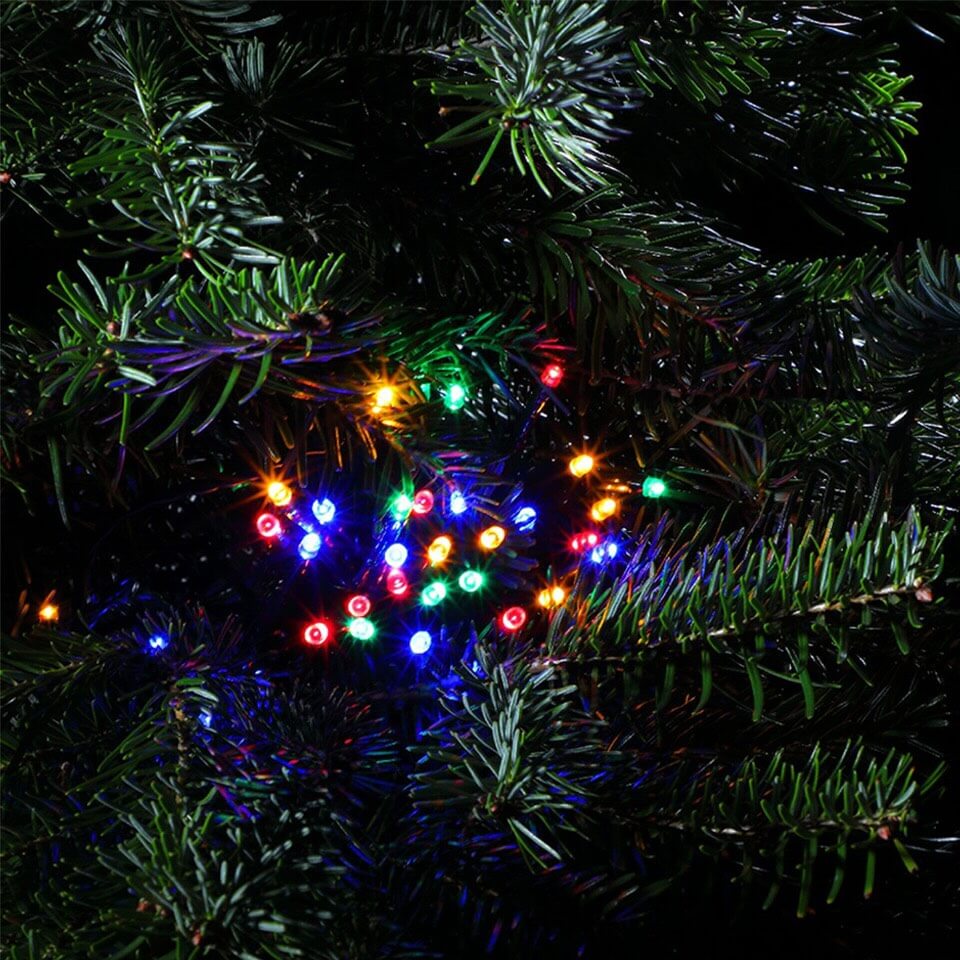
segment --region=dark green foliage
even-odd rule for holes
[[[824,231],[882,225],[889,206],[904,201],[903,169],[919,106],[897,64],[898,30],[953,27],[948,13],[886,4],[675,2],[336,3],[59,1],[3,4],[2,207],[6,247],[22,224],[49,243],[50,295],[31,287],[26,308],[4,318],[1,463],[6,513],[3,696],[3,940],[10,958],[595,957],[650,951],[708,956],[720,928],[743,956],[811,952],[865,959],[948,933],[956,777],[950,754],[956,675],[957,504],[960,500],[960,271],[957,253],[920,238],[900,248],[827,256]],[[580,488],[622,496],[616,563],[579,565],[565,606],[509,637],[483,622],[436,641],[464,658],[449,672],[348,646],[314,656],[288,640],[307,612],[286,576],[234,537],[260,476],[281,473],[310,491],[339,482],[344,513],[380,509],[387,491],[432,478],[473,484],[479,513],[502,522],[525,496],[540,508],[540,526],[503,563],[502,599],[527,603],[583,516],[564,463],[583,447],[597,454],[602,478]],[[797,203],[812,224],[807,255],[779,259],[714,200],[747,190],[779,230],[781,208]],[[56,589],[64,629],[30,625],[49,590]],[[443,391],[463,382],[471,400],[456,417],[444,408]],[[397,409],[375,411],[371,396],[383,381],[398,388]],[[555,360],[566,366],[562,388],[542,390],[540,371]],[[666,479],[669,494],[654,501],[640,492],[651,473]],[[154,630],[171,638],[161,653],[146,647]]]

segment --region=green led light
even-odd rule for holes
[[[372,639],[375,635],[376,629],[372,621],[364,617],[358,617],[350,620],[347,625],[347,631],[350,636],[358,640],[365,641]]]
[[[405,494],[399,494],[392,502],[391,509],[396,519],[401,520],[406,519],[413,507],[413,502],[411,498]]]
[[[462,384],[454,383],[447,387],[444,401],[447,408],[451,411],[456,412],[463,408],[467,399],[467,390]]]
[[[472,570],[466,570],[460,576],[458,580],[459,585],[462,590],[469,593],[475,592],[483,587],[485,581],[485,577],[482,573]]]
[[[426,606],[434,606],[444,600],[447,594],[447,589],[445,584],[441,581],[433,581],[424,588],[421,594],[421,602]]]
[[[659,498],[665,495],[667,491],[667,485],[662,479],[655,477],[647,477],[644,481],[642,488],[643,495],[650,498]]]

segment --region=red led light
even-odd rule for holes
[[[558,364],[551,364],[543,369],[540,379],[543,384],[549,388],[553,389],[559,386],[563,379],[564,374],[564,370],[562,366]]]
[[[434,496],[430,490],[422,489],[416,493],[413,499],[413,512],[419,515],[426,515],[432,510],[434,503]]]
[[[269,539],[276,537],[281,534],[281,524],[277,517],[269,513],[261,513],[256,520],[256,527],[261,537]]]
[[[409,587],[407,579],[403,572],[399,570],[393,570],[387,575],[386,582],[386,587],[389,593],[396,597],[403,597],[408,593]]]
[[[589,532],[576,535],[569,541],[570,549],[575,552],[582,552],[597,545],[599,538],[598,534],[594,532]]]
[[[317,620],[306,627],[303,632],[303,640],[307,645],[316,647],[323,646],[329,639],[332,634],[332,629],[329,623],[323,620]]]
[[[525,623],[527,619],[527,614],[523,607],[515,606],[505,609],[499,619],[500,625],[505,631],[513,632],[520,629]]]
[[[359,618],[365,617],[371,611],[371,600],[365,595],[360,594],[351,596],[347,601],[346,606],[347,611],[352,617]]]

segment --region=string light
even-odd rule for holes
[[[386,577],[386,587],[389,593],[395,597],[399,598],[404,596],[408,593],[409,585],[406,577],[402,570],[395,569]]]
[[[455,490],[451,494],[449,504],[451,514],[459,516],[463,514],[468,508],[466,499],[460,491]]]
[[[310,560],[316,557],[320,550],[322,543],[320,535],[314,532],[309,532],[300,541],[298,549],[299,555],[305,560]]]
[[[578,534],[571,538],[569,545],[570,549],[575,552],[581,552],[596,546],[599,541],[599,537],[597,533],[593,532]]]
[[[329,524],[334,518],[336,511],[334,503],[327,497],[322,500],[314,500],[311,507],[313,513],[315,517],[320,524]]]
[[[543,369],[540,378],[542,383],[548,388],[553,389],[559,386],[563,379],[564,374],[564,370],[562,366],[558,364],[550,364]]]
[[[374,398],[374,412],[378,412],[382,409],[391,407],[395,404],[396,398],[396,392],[393,387],[387,386],[383,386],[376,391]]]
[[[446,406],[451,412],[456,412],[462,409],[466,402],[467,398],[467,392],[465,387],[459,383],[453,383],[447,387],[444,400]]]
[[[444,563],[447,559],[453,547],[453,541],[449,536],[441,535],[434,539],[428,548],[427,553],[428,559],[431,565],[436,566]]]
[[[360,594],[349,597],[346,603],[346,610],[352,617],[359,618],[364,618],[370,612],[372,605],[370,599],[366,595]]]
[[[309,624],[304,630],[302,636],[303,642],[309,646],[318,647],[322,646],[328,641],[332,634],[332,628],[329,622],[324,620],[318,620]]]
[[[486,529],[480,534],[479,541],[480,546],[484,549],[490,551],[497,549],[504,542],[506,535],[505,531],[502,526],[495,525]]]
[[[425,630],[418,630],[410,637],[409,646],[411,653],[417,655],[421,655],[427,652],[430,648],[432,644],[432,639],[430,633]]]
[[[424,588],[421,594],[421,602],[426,606],[435,606],[444,600],[447,594],[447,589],[445,584],[441,581],[433,581]]]
[[[548,609],[562,605],[567,597],[567,591],[558,584],[552,587],[542,590],[538,595],[538,603],[540,606]]]
[[[500,625],[505,631],[514,632],[520,629],[525,623],[527,619],[527,614],[523,607],[516,606],[512,606],[503,611],[499,618]]]
[[[161,633],[157,633],[150,636],[148,640],[148,643],[151,649],[155,651],[161,651],[167,648],[169,641],[167,636]]]
[[[576,477],[581,478],[593,470],[595,463],[594,458],[588,454],[580,454],[570,460],[569,465],[570,472]]]
[[[434,505],[434,496],[430,490],[426,489],[422,489],[415,494],[412,504],[412,511],[418,515],[423,516],[430,513]]]
[[[485,581],[485,576],[480,572],[473,570],[466,570],[458,577],[458,583],[461,589],[468,593],[473,593],[481,589]]]
[[[643,481],[642,492],[645,497],[652,498],[659,498],[663,496],[667,493],[667,485],[662,479],[650,476]]]
[[[38,612],[38,617],[42,622],[51,623],[56,622],[59,618],[59,608],[56,604],[48,602],[41,606]]]
[[[281,481],[272,481],[267,488],[267,497],[277,506],[286,506],[291,502],[293,494],[291,488],[286,484]]]
[[[607,497],[595,502],[591,509],[591,516],[594,521],[601,522],[616,514],[619,505],[617,500],[611,497]]]
[[[601,563],[608,559],[615,557],[619,549],[616,543],[610,542],[602,543],[591,550],[590,559],[595,563]]]
[[[408,557],[408,549],[403,543],[394,543],[387,547],[384,553],[384,559],[387,565],[394,569],[402,567],[405,563]]]
[[[397,520],[405,520],[413,508],[414,504],[408,495],[401,493],[392,501],[391,509],[394,515]]]
[[[362,641],[366,641],[372,639],[376,631],[374,624],[368,618],[362,617],[356,617],[348,622],[347,627],[348,634],[355,639]]]
[[[256,527],[260,536],[266,539],[270,539],[279,536],[282,530],[281,524],[277,517],[269,513],[261,513],[256,520]]]
[[[514,516],[514,521],[518,529],[522,532],[528,532],[534,529],[537,518],[537,513],[536,509],[530,506],[524,506],[517,511]]]

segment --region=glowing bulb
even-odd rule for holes
[[[59,608],[56,604],[50,603],[46,603],[38,610],[38,616],[41,621],[48,623],[56,622],[59,618]]]
[[[591,550],[590,559],[595,563],[601,563],[608,559],[616,556],[618,552],[618,545],[612,542],[602,543]]]
[[[550,609],[551,608],[562,605],[566,598],[568,592],[556,584],[555,586],[542,590],[538,595],[538,604],[542,607]]]
[[[444,563],[447,559],[453,547],[453,541],[449,536],[443,535],[434,539],[428,548],[427,554],[430,564],[435,566]]]
[[[288,485],[280,481],[272,481],[267,488],[267,497],[277,506],[286,506],[292,501],[292,491]]]
[[[211,727],[213,720],[213,716],[208,710],[202,710],[197,717],[199,721],[204,727],[209,729]]]
[[[352,596],[347,600],[346,605],[347,612],[353,617],[358,618],[364,618],[370,612],[372,604],[369,598],[366,595],[358,594]]]
[[[401,543],[393,543],[384,551],[384,559],[387,565],[395,569],[403,566],[408,558],[408,549]]]
[[[579,534],[572,537],[569,543],[570,549],[575,552],[581,552],[596,546],[599,541],[599,536],[594,532]]]
[[[591,509],[591,516],[593,520],[600,522],[607,519],[615,514],[619,505],[616,499],[610,497],[606,497],[594,503]]]
[[[356,617],[348,622],[347,627],[347,631],[352,638],[363,641],[370,640],[375,635],[376,629],[373,623],[368,619],[364,617]]]
[[[454,515],[462,515],[467,509],[467,501],[463,494],[459,491],[453,491],[450,497],[449,506],[450,504],[450,512]]]
[[[501,546],[505,539],[506,533],[502,526],[495,525],[486,529],[480,534],[479,541],[481,547],[486,550],[494,550]]]
[[[280,522],[277,517],[272,514],[266,513],[261,513],[256,520],[256,526],[260,536],[266,539],[271,539],[280,535],[282,528]]]
[[[412,653],[417,655],[421,655],[427,652],[430,648],[432,644],[432,639],[430,633],[425,630],[418,630],[410,638],[409,643],[409,647]]]
[[[316,647],[322,646],[328,641],[332,634],[332,628],[328,621],[322,620],[317,620],[308,625],[303,632],[302,639],[305,644]]]
[[[550,590],[551,599],[555,605],[562,605],[566,598],[566,592],[561,586],[555,586]]]
[[[164,634],[156,633],[149,637],[148,643],[152,650],[159,651],[164,649],[168,646],[169,642],[168,638]]]
[[[375,411],[383,408],[387,408],[394,405],[396,398],[396,392],[391,386],[384,386],[377,390],[374,397],[374,407]]]
[[[667,485],[662,479],[655,477],[647,477],[644,481],[642,488],[643,495],[650,498],[659,498],[665,495],[667,491]]]
[[[421,594],[421,601],[426,606],[432,606],[436,605],[445,599],[447,592],[445,584],[440,581],[433,581],[424,588]]]
[[[406,595],[408,591],[409,587],[407,579],[404,573],[400,569],[395,569],[386,577],[386,586],[389,593],[398,598]]]
[[[463,408],[467,399],[467,392],[464,386],[458,383],[453,383],[447,387],[444,401],[447,408],[452,412],[456,412]]]
[[[514,516],[514,521],[521,532],[529,532],[534,528],[537,518],[537,512],[534,507],[526,506],[519,509]]]
[[[301,540],[298,549],[299,555],[305,560],[309,560],[315,558],[319,552],[322,544],[320,535],[314,532],[306,534]]]
[[[405,520],[413,508],[414,504],[410,497],[405,494],[399,494],[393,501],[391,508],[394,515],[397,520]]]
[[[571,459],[569,463],[570,472],[576,477],[583,477],[593,469],[595,462],[593,457],[588,454],[581,454]]]
[[[545,589],[539,592],[537,600],[538,604],[542,607],[547,608],[551,607],[551,597],[549,589]]]
[[[458,583],[461,589],[468,593],[473,593],[480,589],[484,585],[485,579],[484,575],[478,571],[470,570],[466,570],[458,577]]]
[[[412,508],[413,512],[422,516],[428,514],[432,509],[434,505],[434,496],[430,490],[422,489],[416,493],[413,499]]]
[[[518,630],[523,626],[527,619],[527,612],[521,607],[516,606],[505,609],[499,619],[500,625],[505,631],[512,632]]]
[[[564,370],[562,366],[558,364],[551,364],[543,369],[540,379],[543,384],[549,388],[554,389],[561,383],[564,375]]]
[[[322,500],[314,500],[312,504],[312,511],[315,517],[320,524],[327,524],[331,522],[335,516],[336,510],[334,503],[327,497]]]

